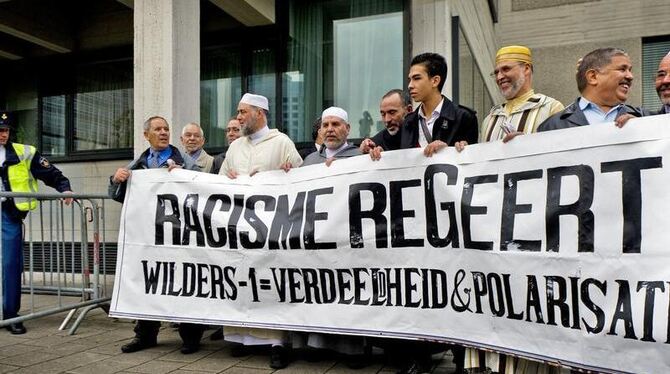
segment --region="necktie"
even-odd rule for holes
[[[159,159],[158,157],[159,153],[157,152],[152,152],[152,159],[150,164],[150,168],[158,168],[159,166]]]

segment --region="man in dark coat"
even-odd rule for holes
[[[460,141],[465,141],[469,144],[475,144],[478,139],[478,123],[475,111],[460,105],[456,105],[447,98],[441,94],[447,75],[447,64],[443,56],[433,53],[426,53],[415,56],[412,60],[408,78],[408,90],[413,100],[421,103],[415,111],[407,115],[400,129],[400,136],[399,149],[422,147],[425,156],[430,157],[437,152]],[[379,159],[381,155],[380,149],[373,149],[369,152],[373,159]]]
[[[633,81],[632,66],[630,59],[625,51],[617,48],[600,48],[589,53],[579,61],[576,76],[578,89],[581,94],[576,100],[562,111],[551,116],[538,127],[538,132],[596,124],[606,122],[613,122],[621,128],[629,118],[649,115],[649,111],[625,104]]]
[[[110,178],[109,195],[115,200],[123,204],[126,192],[127,182],[132,170],[155,168],[166,168],[170,170],[176,167],[200,171],[191,158],[184,155],[175,147],[169,144],[170,136],[169,124],[162,116],[152,116],[144,124],[144,136],[151,146],[126,167],[119,168]],[[161,325],[160,321],[138,320],[134,329],[135,336],[131,341],[121,347],[122,352],[131,353],[152,347],[157,345],[157,336]],[[199,350],[200,340],[204,331],[204,326],[182,322],[179,326],[179,333],[183,342],[181,352],[185,354],[195,353]]]

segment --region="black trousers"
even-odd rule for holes
[[[179,334],[184,344],[197,344],[199,343],[206,328],[205,325],[186,323],[181,323],[179,326]],[[135,336],[142,340],[156,340],[161,325],[161,321],[138,320],[134,328]]]

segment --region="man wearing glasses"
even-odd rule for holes
[[[670,113],[670,51],[665,56],[660,62],[655,81],[655,87],[659,97],[663,105],[657,114],[666,114]]]
[[[506,102],[494,106],[482,123],[479,133],[479,143],[498,140],[508,141],[517,135],[535,132],[539,124],[554,114],[564,109],[563,105],[557,100],[534,91],[532,87],[533,69],[532,57],[530,49],[524,46],[506,46],[497,51],[496,58],[496,64],[493,75],[501,93],[505,98]]]
[[[225,130],[226,132],[226,138],[229,146],[237,139],[242,136],[242,126],[236,117],[232,117],[229,121]],[[225,151],[215,157],[213,162],[213,166],[210,172],[213,174],[218,174],[222,164],[225,158],[226,153]],[[215,340],[222,338],[222,334],[220,338],[217,330],[217,334],[215,336]]]

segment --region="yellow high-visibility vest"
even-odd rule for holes
[[[30,170],[31,163],[36,150],[34,146],[12,143],[12,145],[20,161],[18,164],[10,165],[7,169],[9,185],[12,192],[30,192],[35,193],[38,189],[38,185]],[[28,211],[36,208],[38,202],[34,199],[22,198],[15,198],[14,202],[16,207],[21,211]]]

